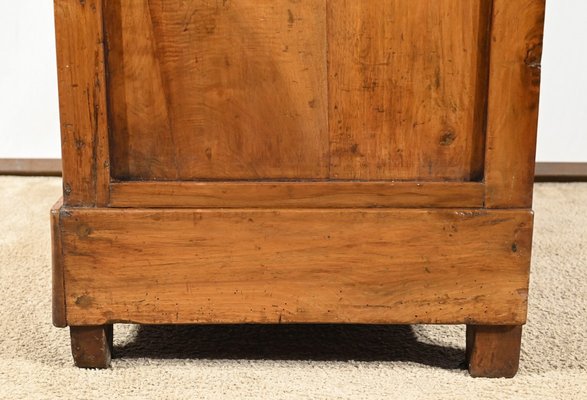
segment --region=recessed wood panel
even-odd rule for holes
[[[112,173],[115,178],[126,179],[182,180],[199,179],[326,178],[328,174],[328,150],[326,76],[326,0],[295,1],[281,0],[229,1],[179,0],[106,0],[105,21],[108,49],[109,95]]]
[[[313,209],[305,210],[245,209],[225,210],[171,209],[61,209],[60,223],[66,291],[67,322],[71,325],[92,325],[126,321],[141,323],[269,323],[289,322],[350,323],[443,323],[520,324],[525,322],[532,225],[532,215],[530,211],[438,210],[417,210]]]
[[[331,177],[338,179],[462,180],[479,180],[483,170],[483,156],[485,101],[487,81],[487,47],[491,0],[372,0],[368,1],[338,0],[329,2],[328,10],[331,167]]]

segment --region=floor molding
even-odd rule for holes
[[[0,159],[0,175],[39,176],[61,176],[61,159]],[[539,162],[536,166],[536,182],[587,182],[587,162],[583,163],[567,163]]]
[[[587,162],[583,163],[565,163],[545,162],[541,162],[536,164],[535,182],[587,182]]]
[[[36,176],[61,176],[61,159],[4,159],[0,158],[0,175]]]

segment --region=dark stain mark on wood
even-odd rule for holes
[[[88,308],[92,306],[94,298],[90,296],[85,294],[76,298],[75,303],[78,306],[82,308]]]
[[[365,91],[374,91],[377,89],[378,85],[378,81],[376,80],[371,80],[365,79],[363,83],[362,88]]]
[[[541,69],[542,47],[542,43],[538,43],[528,49],[527,54],[525,59],[525,63],[528,67],[533,68],[540,70]]]
[[[455,139],[456,139],[456,135],[455,133],[451,131],[446,131],[448,132],[443,133],[440,140],[440,144],[443,146],[449,146],[454,143]]]
[[[79,238],[85,238],[89,236],[92,232],[92,228],[87,225],[83,224],[82,224],[80,225],[79,225],[77,230],[77,234]]]
[[[292,11],[290,10],[292,9],[288,9],[287,11],[288,15],[288,24],[290,28],[292,28],[295,22],[295,19]]]
[[[541,76],[541,70],[542,48],[542,39],[539,43],[533,46],[528,49],[526,57],[524,61],[526,66],[529,68],[530,74],[531,83],[536,87],[540,86]]]
[[[365,304],[364,307],[367,308],[379,308],[388,309],[392,309],[393,307],[389,305],[371,304]],[[360,308],[362,307],[359,304],[358,306],[354,306]]]
[[[65,196],[69,196],[71,194],[72,190],[71,185],[68,183],[64,183],[63,188],[64,194]]]
[[[528,297],[528,289],[526,288],[519,288],[521,289],[517,289],[516,291],[519,295],[525,299],[529,298]]]
[[[435,79],[434,84],[436,89],[440,89],[441,85],[441,73],[439,68],[436,68],[435,71]]]
[[[518,250],[518,248],[517,243],[513,243],[511,247],[512,251],[512,252],[516,253]]]

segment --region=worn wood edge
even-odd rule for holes
[[[314,182],[264,182],[128,182],[111,184],[110,207],[138,207],[155,208],[160,207],[201,208],[292,207],[308,208],[323,207],[383,207],[406,208],[441,207],[478,208],[483,206],[484,196],[484,187],[482,183],[474,182],[367,182],[344,181]]]
[[[63,258],[62,240],[60,228],[60,214],[63,203],[63,198],[60,198],[50,210],[51,232],[52,260],[52,317],[53,325],[57,327],[67,327],[66,310],[65,284]]]
[[[520,302],[517,311],[512,313],[503,313],[496,317],[483,316],[479,317],[440,318],[432,319],[422,316],[395,318],[388,320],[383,319],[369,320],[362,319],[345,321],[326,321],[334,323],[363,323],[367,324],[376,323],[401,324],[412,323],[435,324],[472,324],[493,326],[526,324],[527,314],[527,292],[529,276],[533,212],[529,210],[514,209],[510,210],[501,209],[497,210],[445,209],[440,210],[430,209],[395,210],[353,209],[345,210],[352,213],[360,212],[372,213],[389,212],[404,212],[416,214],[434,214],[451,213],[462,216],[467,219],[492,215],[494,222],[485,221],[483,225],[490,226],[500,224],[508,219],[523,218],[527,227],[523,230],[529,230],[529,234],[526,238],[515,233],[516,241],[522,240],[525,244],[512,251],[519,252],[524,249],[524,271],[520,270],[526,280],[524,290],[518,288],[517,293],[525,299],[515,300]],[[97,208],[75,209],[62,209],[62,216],[82,224],[77,233],[72,232],[73,236],[95,233],[91,227],[86,225],[87,217],[97,221],[105,217],[104,213],[121,216],[134,214],[142,220],[149,219],[156,221],[161,221],[161,212],[169,215],[174,221],[186,219],[182,216],[186,213],[199,212],[218,213],[218,210],[172,209],[101,209]],[[162,324],[197,324],[251,323],[278,323],[272,320],[248,320],[241,322],[230,320],[215,320],[211,321],[196,319],[154,321],[150,319],[132,318],[102,314],[99,319],[87,317],[88,307],[82,314],[68,316],[68,322],[72,325],[97,325],[117,323]],[[294,209],[286,210],[262,210],[273,214],[284,212],[304,213],[309,212],[324,213],[325,209]],[[258,209],[233,209],[221,211],[226,213],[259,212]],[[321,323],[325,321],[309,320],[286,321],[285,323]],[[331,210],[331,212],[339,212],[342,210]],[[79,264],[75,263],[77,271]]]

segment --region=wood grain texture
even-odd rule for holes
[[[111,362],[113,345],[113,325],[88,326],[70,326],[71,347],[74,360],[76,366],[82,368],[91,368],[104,369],[109,367]]]
[[[532,224],[532,213],[527,211],[441,210],[368,210],[364,209],[310,210],[231,210],[61,209],[61,232],[63,236],[67,315],[69,325],[91,325],[121,322],[157,324],[178,323],[433,323],[519,324],[525,323]]]
[[[110,177],[109,166],[105,71],[104,65],[102,4],[102,0],[54,0],[57,58],[60,116],[63,163],[63,181],[64,203],[70,206],[102,206],[107,204],[108,186]]]
[[[67,326],[66,316],[64,279],[63,256],[60,227],[60,210],[63,205],[63,197],[51,208],[50,214],[51,232],[52,268],[52,321],[54,326],[59,327],[63,327]]]
[[[485,180],[487,187],[486,206],[490,208],[531,208],[534,177],[534,167],[538,113],[545,0],[494,0],[492,29],[487,132],[487,146]]]
[[[341,179],[456,180],[477,180],[481,178],[483,166],[484,124],[487,72],[487,48],[490,1],[422,0],[418,1],[390,0],[357,1],[352,0],[329,1],[328,15],[329,47],[329,101],[331,156],[331,177]]]
[[[112,127],[113,176],[122,179],[187,180],[197,179],[326,178],[328,174],[328,150],[326,79],[326,0],[298,1],[274,0],[209,2],[205,1],[158,0],[125,2],[120,0],[107,0],[106,25],[109,53],[110,120]]]
[[[522,325],[506,326],[489,326],[467,325],[467,360],[469,372],[474,377],[501,378],[511,378],[515,376],[518,370],[521,345],[522,329]]]
[[[446,207],[478,208],[483,206],[485,189],[483,184],[471,182],[461,183],[452,183],[372,182],[164,182],[135,182],[131,183],[112,183],[109,206],[116,207],[166,207],[221,208],[225,207],[276,208],[296,207],[300,208],[331,207],[394,207],[399,208]]]

